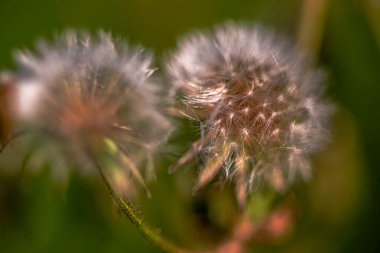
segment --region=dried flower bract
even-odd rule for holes
[[[235,179],[237,197],[240,204],[244,205],[246,194],[252,190],[257,178],[267,178],[277,190],[281,190],[294,179],[296,172],[300,172],[306,179],[310,174],[309,155],[321,148],[328,134],[325,124],[330,114],[330,106],[321,98],[323,91],[323,76],[319,70],[313,69],[310,62],[285,39],[262,27],[228,23],[209,32],[197,32],[189,35],[180,41],[177,49],[171,56],[167,64],[167,69],[175,89],[186,107],[185,114],[200,123],[201,139],[193,144],[192,148],[179,159],[172,169],[176,168],[189,160],[195,153],[200,152],[204,158],[204,166],[201,170],[195,191],[212,179],[219,171],[223,170],[225,177]]]

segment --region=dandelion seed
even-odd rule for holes
[[[323,79],[321,71],[313,69],[309,61],[285,39],[259,26],[248,26],[228,23],[209,32],[197,32],[189,35],[180,41],[178,48],[171,56],[167,64],[167,71],[179,96],[202,126],[205,138],[202,142],[203,146],[195,150],[191,154],[201,153],[205,159],[205,167],[201,170],[196,189],[211,181],[217,171],[230,166],[228,162],[234,156],[234,173],[228,173],[229,177],[235,178],[237,199],[243,206],[246,196],[259,176],[266,178],[276,189],[281,190],[294,179],[292,175],[299,171],[302,175],[310,174],[309,156],[322,147],[327,137],[326,122],[331,113],[330,105],[322,99]],[[181,158],[174,168],[184,163]],[[190,154],[186,152],[186,161],[190,159]],[[218,152],[223,154],[217,157],[212,155]]]
[[[92,37],[87,34],[68,31],[58,38],[53,45],[44,41],[40,42],[37,53],[20,52],[15,56],[19,67],[16,74],[18,94],[17,114],[19,119],[33,128],[52,135],[86,152],[93,152],[100,144],[105,142],[113,144],[121,164],[128,170],[137,183],[144,184],[141,173],[137,166],[142,160],[151,155],[166,134],[170,126],[167,119],[156,108],[158,102],[157,95],[159,87],[150,76],[153,72],[151,54],[146,52],[140,47],[132,47],[121,41],[115,41],[108,33],[100,32],[96,37]],[[148,177],[154,172],[148,171]]]

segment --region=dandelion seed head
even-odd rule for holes
[[[260,26],[251,26],[228,23],[209,32],[202,31],[191,34],[181,40],[176,51],[171,56],[167,64],[167,71],[172,81],[174,88],[187,106],[199,121],[202,126],[203,136],[208,136],[201,149],[206,165],[200,172],[202,176],[208,168],[210,154],[221,150],[230,145],[230,150],[220,159],[224,159],[222,167],[232,168],[235,172],[230,174],[249,192],[250,178],[266,177],[278,190],[293,180],[293,175],[299,172],[305,176],[310,174],[309,156],[323,146],[327,137],[326,122],[330,114],[330,106],[321,98],[323,89],[323,75],[320,70],[315,70],[305,56],[286,39]],[[211,180],[213,176],[209,176],[206,180],[202,178],[202,184]],[[232,159],[234,166],[226,164]]]
[[[114,39],[109,33],[99,32],[96,37],[84,32],[68,31],[60,35],[52,44],[41,40],[35,53],[25,51],[16,53],[16,60],[19,66],[16,74],[19,91],[18,115],[21,120],[41,130],[63,139],[82,145],[91,145],[95,142],[107,139],[112,140],[120,149],[127,153],[143,150],[150,153],[162,142],[170,127],[169,120],[157,109],[159,85],[155,79],[151,76],[154,71],[152,67],[152,54],[139,46],[131,46],[120,40]],[[132,157],[140,157],[134,152]]]

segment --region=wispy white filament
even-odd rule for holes
[[[321,148],[327,139],[328,133],[326,123],[331,113],[330,105],[322,99],[324,77],[320,70],[314,68],[306,57],[286,39],[258,25],[253,26],[232,23],[228,23],[209,31],[203,31],[192,33],[181,40],[166,65],[174,87],[180,97],[190,110],[188,113],[198,120],[202,127],[202,135],[209,137],[201,148],[201,152],[205,158],[205,166],[200,173],[201,179],[210,166],[209,162],[215,153],[227,146],[231,149],[219,167],[224,167],[226,178],[234,178],[248,190],[252,188],[254,179],[263,176],[270,179],[277,188],[283,188],[286,183],[293,180],[298,171],[305,177],[310,176],[310,167],[309,156]],[[212,174],[206,181],[211,180]],[[244,192],[239,188],[238,192]]]

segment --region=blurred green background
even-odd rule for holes
[[[331,0],[326,2],[326,12],[318,18],[318,30],[303,28],[311,34],[317,34],[313,48],[319,63],[328,73],[328,95],[337,106],[332,129],[332,141],[326,150],[315,158],[315,171],[313,180],[308,184],[300,182],[294,186],[294,194],[287,198],[296,203],[297,216],[294,228],[279,240],[257,240],[250,245],[252,252],[380,252],[380,197],[380,127],[380,0]],[[156,0],[75,0],[0,0],[0,70],[10,70],[15,66],[11,56],[16,49],[31,48],[39,38],[52,38],[56,33],[68,28],[84,28],[94,32],[100,28],[121,36],[133,43],[139,43],[154,50],[158,66],[170,49],[175,47],[178,36],[196,28],[208,28],[227,20],[259,22],[272,27],[296,39],[302,23],[313,17],[313,10],[307,14],[301,0],[242,0],[238,1],[204,0],[181,1],[177,0],[160,1]],[[0,159],[0,252],[158,252],[129,223],[116,209],[101,182],[95,177],[87,177],[73,170],[68,181],[57,180],[53,172],[58,163],[39,163],[39,170],[30,169],[26,158],[18,155],[17,143],[9,146]],[[157,164],[157,181],[150,185],[153,198],[147,199],[143,194],[135,201],[151,222],[161,228],[165,234],[181,244],[197,248],[210,247],[228,235],[237,213],[230,188],[209,187],[195,196],[191,196],[191,186],[195,178],[194,169],[190,166],[172,175],[167,175],[166,169],[190,143],[195,128],[184,121],[179,123],[180,131],[176,131],[168,146],[179,146],[184,148],[172,149]]]

